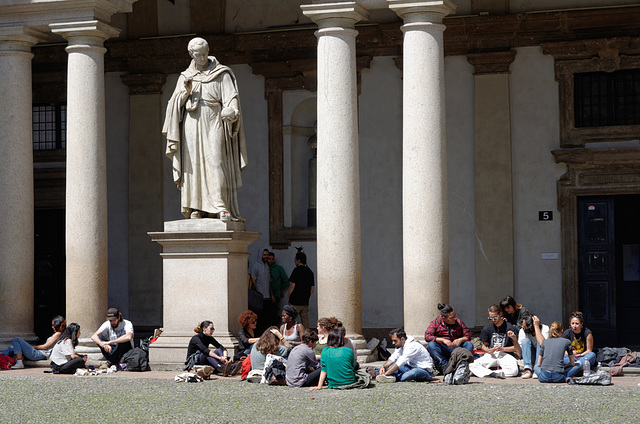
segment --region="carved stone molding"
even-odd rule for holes
[[[568,171],[557,181],[557,195],[558,209],[561,213],[562,261],[562,292],[563,316],[566,317],[572,311],[579,310],[578,252],[578,224],[577,197],[582,196],[636,194],[640,193],[640,148],[628,148],[624,149],[577,149],[552,151],[556,163],[565,163]]]
[[[474,75],[493,74],[501,74],[510,73],[509,68],[511,64],[515,59],[516,55],[515,51],[510,50],[506,51],[502,51],[482,53],[472,53],[467,55],[467,60],[475,69]]]
[[[129,87],[129,95],[144,95],[155,94],[160,95],[162,92],[162,88],[166,81],[166,74],[160,73],[151,73],[147,74],[130,74],[121,76],[122,82]]]
[[[566,42],[542,43],[543,53],[551,55],[555,58],[555,76],[559,85],[560,129],[561,147],[565,148],[576,147],[584,147],[585,143],[597,141],[616,141],[637,139],[640,135],[640,125],[575,128],[574,74],[590,72],[612,72],[620,70],[640,68],[640,40],[636,37],[618,37],[614,38],[585,40]]]

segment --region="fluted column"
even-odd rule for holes
[[[406,333],[422,340],[427,325],[437,314],[437,302],[449,303],[449,253],[447,172],[445,118],[444,61],[443,34],[445,27],[441,22],[444,17],[455,10],[455,5],[449,0],[433,1],[411,0],[388,0],[389,7],[405,21],[401,29],[404,34],[403,57],[403,240],[404,326]]]
[[[354,2],[338,2],[334,3],[317,3],[302,6],[303,13],[318,25],[317,76],[317,143],[317,264],[318,316],[335,316],[341,319],[345,326],[349,337],[361,339],[362,326],[361,297],[361,247],[357,96],[356,49],[355,43],[357,32],[354,28],[355,23],[367,16],[368,11]]]
[[[80,323],[86,338],[104,321],[107,308],[107,189],[104,74],[104,40],[118,34],[117,30],[98,21],[50,24],[52,32],[62,35],[68,42],[67,123],[66,234],[66,310],[68,322],[74,321]]]
[[[1,78],[0,113],[0,180],[3,184],[0,193],[0,264],[0,342],[9,341],[11,337],[16,336],[31,340],[35,339],[33,322],[34,312],[34,203],[33,168],[32,119],[32,92],[31,47],[39,41],[45,40],[44,34],[25,27],[0,28],[0,72]]]

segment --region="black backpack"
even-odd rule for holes
[[[127,371],[151,371],[149,364],[148,357],[148,352],[140,348],[136,347],[125,353],[121,359],[121,363],[126,363],[127,367]]]

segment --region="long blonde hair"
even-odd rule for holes
[[[563,333],[563,329],[562,325],[559,321],[555,321],[551,323],[549,331],[549,337],[552,338],[556,338],[561,337]]]

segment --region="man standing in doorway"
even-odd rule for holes
[[[307,265],[307,258],[304,252],[299,251],[295,256],[294,262],[296,266],[289,277],[290,286],[289,291],[289,304],[295,307],[299,314],[302,324],[305,328],[309,327],[308,317],[309,305],[309,299],[314,290],[314,275]]]
[[[251,267],[249,271],[254,278],[257,291],[261,293],[263,300],[263,305],[262,312],[258,314],[258,325],[257,329],[259,334],[260,334],[273,323],[273,309],[272,305],[274,300],[271,290],[270,284],[271,276],[268,263],[269,253],[268,249],[264,247],[258,255],[256,262]]]
[[[287,275],[283,267],[275,263],[275,252],[269,252],[268,263],[270,268],[271,280],[271,290],[275,299],[274,306],[274,316],[280,317],[286,293],[290,283]]]

